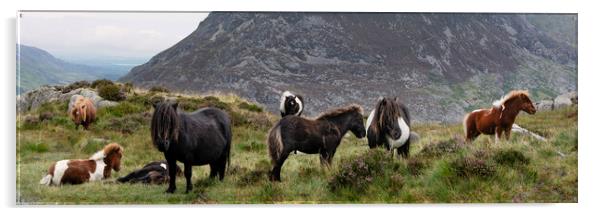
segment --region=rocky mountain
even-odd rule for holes
[[[81,80],[94,80],[103,78],[115,80],[124,74],[121,71],[117,70],[72,63],[59,59],[55,57],[46,51],[38,48],[24,45],[17,45],[17,93],[19,94],[33,89],[43,85],[65,84]]]
[[[265,105],[269,110],[276,111],[280,93],[287,89],[303,95],[306,100],[306,114],[314,115],[326,109],[351,103],[359,103],[369,110],[380,96],[400,96],[408,105],[416,121],[459,122],[466,111],[487,106],[511,89],[529,89],[535,100],[548,99],[565,92],[575,91],[577,87],[577,15],[461,14],[425,13],[264,13],[214,12],[201,22],[196,30],[180,42],[155,56],[146,63],[132,69],[122,80],[147,87],[162,86],[185,92],[232,92]]]

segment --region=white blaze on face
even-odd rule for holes
[[[405,144],[408,139],[409,139],[410,135],[410,129],[402,117],[399,117],[397,121],[401,130],[401,134],[402,133],[399,139],[395,140],[394,140],[388,135],[386,135],[387,140],[391,148],[398,148]]]
[[[282,95],[280,101],[280,111],[284,113],[285,111],[285,101],[286,97],[291,96],[293,96],[293,94],[288,91],[285,91]]]
[[[365,128],[366,130],[366,134],[368,134],[368,130],[372,122],[374,116],[375,110],[372,110],[367,120]]]
[[[299,105],[299,109],[295,115],[299,116],[303,109],[303,105],[299,98],[295,96],[295,102]]]
[[[103,179],[104,177],[104,170],[106,166],[106,165],[102,159],[94,161],[96,162],[96,170],[95,168],[94,172],[90,173],[90,177],[89,181],[98,181]]]
[[[52,179],[52,184],[57,185],[61,185],[61,179],[62,179],[65,172],[68,167],[68,164],[69,160],[60,160],[62,161],[58,161],[55,165],[55,168]]]
[[[167,170],[167,165],[165,163],[161,163],[160,166],[165,169]]]

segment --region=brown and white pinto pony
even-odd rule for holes
[[[521,90],[515,90],[510,92],[498,101],[495,101],[490,109],[481,109],[475,110],[465,116],[463,123],[466,142],[470,142],[481,134],[491,135],[495,134],[497,142],[505,132],[506,139],[509,139],[513,124],[520,111],[524,111],[530,114],[535,114],[536,110],[531,100],[527,91]]]
[[[96,109],[93,102],[91,100],[80,95],[73,95],[70,101],[69,110],[69,115],[71,119],[74,123],[77,131],[79,124],[83,126],[85,130],[88,130],[89,126],[96,118]]]
[[[112,143],[107,145],[88,159],[82,159],[62,160],[54,163],[49,167],[47,175],[40,180],[40,184],[46,185],[79,184],[90,181],[97,181],[111,177],[111,169],[118,171],[120,170],[120,162],[123,155],[123,149],[118,143]]]

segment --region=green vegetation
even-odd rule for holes
[[[258,106],[233,95],[199,96],[160,92],[133,91],[117,106],[98,109],[98,118],[89,131],[77,130],[67,116],[67,102],[53,102],[45,104],[36,110],[19,115],[17,119],[17,198],[20,203],[63,204],[237,203],[384,203],[479,202],[577,202],[577,107],[570,107],[562,110],[539,112],[535,115],[519,115],[517,124],[547,138],[546,143],[521,134],[513,134],[510,140],[495,144],[492,137],[482,136],[469,145],[463,142],[461,124],[414,124],[413,128],[422,138],[411,147],[409,160],[398,158],[381,149],[369,150],[365,139],[358,139],[351,135],[344,138],[336,153],[331,167],[320,167],[318,155],[292,154],[283,167],[281,183],[268,182],[270,163],[265,142],[267,132],[278,117],[262,109],[250,108]],[[149,135],[153,101],[167,100],[178,100],[182,109],[190,111],[207,106],[214,106],[228,111],[233,121],[233,144],[231,162],[224,182],[208,179],[209,166],[193,167],[194,190],[186,195],[184,177],[177,178],[176,194],[165,194],[166,185],[117,184],[114,179],[155,160],[163,160],[163,155],[154,148]],[[80,185],[67,185],[60,187],[48,187],[37,184],[53,161],[71,158],[87,158],[108,142],[116,142],[125,147],[122,169],[107,180]]]

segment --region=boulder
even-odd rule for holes
[[[554,109],[557,109],[567,107],[577,103],[577,92],[570,92],[557,96],[554,100]]]
[[[550,100],[543,100],[539,102],[537,102],[535,103],[536,109],[539,111],[551,110],[554,109],[554,101]]]

